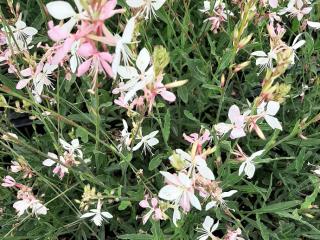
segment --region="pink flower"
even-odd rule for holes
[[[231,124],[222,123],[218,123],[218,124],[214,126],[215,130],[217,131],[218,135],[222,135],[228,133],[231,129],[230,138],[233,139],[240,138],[245,136],[246,134],[244,130],[245,124],[245,116],[240,114],[240,110],[236,105],[232,105],[229,110],[228,114]]]
[[[100,72],[105,72],[111,77],[113,76],[113,72],[111,67],[110,64],[112,61],[112,55],[108,52],[100,52],[90,43],[88,42],[83,44],[79,47],[78,52],[79,56],[83,57],[88,59],[81,64],[78,68],[77,76],[81,76],[85,74],[91,68],[93,72],[93,73]]]
[[[144,90],[145,94],[145,97],[148,103],[149,107],[149,111],[150,113],[154,102],[157,95],[161,95],[162,98],[169,102],[174,102],[176,99],[176,97],[172,92],[168,91],[164,84],[160,82],[163,80],[163,76],[161,74],[159,77],[158,75],[157,81],[151,89],[148,89],[147,86]]]
[[[196,142],[197,142],[197,147],[199,155],[202,151],[202,146],[206,141],[210,141],[211,139],[210,133],[209,130],[206,129],[204,133],[203,133],[200,137],[198,133],[193,133],[189,135],[186,135],[184,132],[183,135],[184,139],[190,143],[192,144]]]
[[[7,187],[9,188],[14,187],[16,186],[16,182],[15,179],[10,176],[6,176],[3,180],[3,183],[1,184],[3,187]]]
[[[164,219],[164,216],[162,210],[159,208],[158,203],[158,199],[156,198],[152,198],[151,201],[151,206],[148,201],[149,196],[147,195],[145,195],[145,199],[139,202],[140,207],[147,209],[151,209],[143,216],[143,224],[145,224],[151,216],[155,220],[159,220]]]

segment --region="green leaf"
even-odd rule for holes
[[[153,234],[153,239],[156,240],[164,240],[164,236],[160,227],[160,222],[158,221],[152,221],[152,226],[151,231]]]
[[[121,235],[116,238],[120,239],[133,240],[152,240],[154,239],[152,235],[146,234],[123,234],[125,235]]]
[[[200,124],[200,121],[195,117],[193,115],[190,111],[186,110],[184,110],[184,115],[189,119]]]
[[[162,161],[165,157],[165,155],[157,154],[159,155],[155,155],[155,157],[153,157],[149,163],[148,169],[151,171],[155,169],[160,165]]]
[[[83,143],[87,143],[88,141],[88,135],[87,131],[86,131],[82,128],[77,128],[76,131],[76,136],[81,138],[81,140]]]
[[[270,236],[268,228],[263,224],[261,223],[259,215],[256,215],[257,220],[257,224],[260,230],[262,238],[264,239],[262,240],[269,240]]]
[[[123,200],[123,202],[122,200],[119,206],[118,205],[118,210],[123,211],[121,210],[125,210],[127,207],[131,206],[131,202],[127,200]]]
[[[291,200],[293,201],[282,202],[276,203],[269,205],[266,206],[259,209],[258,209],[251,211],[252,213],[259,214],[270,213],[274,213],[282,211],[293,208],[301,203],[301,201],[297,200]]]

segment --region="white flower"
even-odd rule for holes
[[[13,206],[17,212],[18,217],[19,216],[23,215],[25,211],[27,211],[28,208],[31,208],[33,214],[37,216],[40,215],[46,215],[48,210],[39,200],[31,198],[32,199],[27,198],[18,201],[13,204]]]
[[[90,212],[84,214],[79,218],[90,218],[92,217],[91,221],[97,226],[101,226],[103,220],[114,218],[113,217],[109,212],[105,211],[106,212],[101,212],[102,202],[101,204],[100,199],[97,204],[97,209],[91,209]]]
[[[145,16],[146,21],[149,17],[150,19],[153,14],[156,18],[156,14],[155,12],[160,9],[165,2],[167,0],[126,0],[126,3],[132,8],[141,8],[142,10],[140,13],[140,15]]]
[[[229,190],[231,191],[223,192],[219,195],[221,196],[215,196],[220,198],[219,199],[220,204],[225,204],[225,202],[224,198],[230,197],[231,196],[235,194],[236,192],[237,194],[237,190]],[[211,201],[207,203],[205,209],[207,211],[211,209],[212,207],[216,207],[218,204],[218,202],[216,201]]]
[[[83,157],[83,155],[80,144],[78,139],[73,139],[70,144],[68,143],[64,140],[60,138],[59,137],[59,141],[63,148],[69,152],[69,153],[74,154],[78,157],[82,159]]]
[[[292,16],[296,16],[299,22],[300,21],[301,21],[304,15],[311,13],[312,7],[304,7],[305,4],[303,0],[290,0],[286,8],[281,9],[278,13],[280,15],[282,15],[288,13]],[[308,4],[310,4],[310,2],[305,2]]]
[[[169,183],[160,189],[158,196],[163,199],[169,201],[174,201],[175,205],[179,204],[185,211],[189,211],[190,209],[190,204],[196,208],[196,209],[201,210],[201,206],[200,202],[194,193],[194,189],[192,185],[192,180],[185,174],[181,172],[178,173],[178,175],[174,175],[168,172],[165,172],[161,171],[160,173],[164,176]]]
[[[130,136],[131,136],[131,132],[128,131],[128,127],[127,123],[124,119],[122,120],[123,124],[123,130],[121,131],[121,135],[120,144],[116,147],[120,150],[118,151],[122,151],[123,144],[129,151],[130,149],[130,145],[131,141]]]
[[[151,153],[151,148],[160,142],[159,141],[157,138],[154,137],[158,134],[159,131],[154,131],[145,136],[141,136],[143,137],[137,139],[140,139],[140,142],[135,145],[132,149],[134,151],[138,150],[143,144],[143,151],[146,152],[146,150],[150,151]]]
[[[124,102],[126,104],[136,95],[137,91],[141,90],[149,83],[153,81],[155,77],[154,74],[154,68],[152,65],[147,71],[147,67],[150,65],[151,59],[150,54],[146,48],[143,48],[140,52],[138,56],[136,61],[136,65],[140,72],[140,74],[136,68],[129,66],[119,66],[118,69],[119,76],[123,79],[128,79],[128,82],[119,84],[119,87],[113,90],[113,94],[125,93]]]
[[[263,101],[258,107],[257,110],[257,114],[264,118],[268,124],[272,129],[277,129],[282,130],[282,128],[281,124],[276,117],[274,117],[277,113],[279,111],[280,105],[279,103],[274,101],[270,101],[267,103]]]
[[[67,22],[62,25],[61,28],[65,33],[70,33],[73,28],[78,21],[78,20],[83,14],[83,8],[80,0],[74,0],[75,3],[78,10],[78,13],[75,12],[72,6],[68,2],[64,1],[54,1],[47,4],[46,5],[47,8],[50,15],[54,18],[58,20],[64,20],[70,18]]]
[[[186,168],[194,167],[197,169],[201,176],[210,180],[214,180],[215,178],[213,173],[209,167],[207,165],[206,161],[199,155],[195,156],[195,158],[193,161],[191,155],[180,149],[176,149],[175,151],[178,156],[179,156],[181,160],[185,161],[187,164]],[[169,157],[170,162],[171,161],[173,161],[174,155],[173,155]]]
[[[297,35],[294,40],[292,44],[291,48],[293,52],[290,59],[292,65],[293,64],[295,63],[295,57],[297,56],[296,54],[296,50],[305,44],[305,40],[302,40],[298,41],[300,37],[303,34],[301,33]]]
[[[2,32],[3,31],[7,32],[10,36],[10,31],[11,29],[12,35],[13,33],[14,40],[10,39],[8,40],[12,40],[11,43],[16,51],[21,50],[25,50],[31,42],[32,41],[32,37],[38,32],[37,29],[36,29],[32,27],[28,27],[25,22],[21,20],[22,15],[20,15],[18,20],[17,21],[14,26],[9,26],[10,29],[9,31],[7,27],[2,28]],[[15,45],[17,44],[18,46]]]
[[[239,177],[244,171],[245,175],[247,175],[248,179],[251,179],[253,177],[255,170],[255,166],[253,160],[257,157],[263,154],[264,150],[261,150],[254,153],[249,157],[246,158],[244,162],[240,165],[239,172]]]
[[[122,58],[125,65],[127,66],[133,57],[132,54],[132,50],[131,52],[130,48],[126,45],[131,43],[135,26],[135,17],[132,17],[127,23],[123,33],[121,37],[117,34],[115,37],[117,39],[115,53],[112,63],[112,68],[114,75],[114,77],[116,77],[120,63],[121,59]]]
[[[202,225],[202,228],[199,228],[197,231],[201,233],[202,235],[197,238],[199,240],[207,240],[208,238],[212,239],[216,239],[216,238],[212,233],[218,228],[219,222],[218,220],[217,223],[214,224],[214,220],[209,216],[206,216],[206,217]]]
[[[256,56],[256,65],[260,67],[262,72],[265,68],[268,68],[273,69],[273,60],[277,60],[277,56],[275,52],[272,49],[270,52],[266,53],[263,51],[256,51],[251,53],[252,56]]]
[[[20,71],[22,76],[27,78],[25,78],[20,80],[15,88],[20,89],[24,88],[32,79],[33,86],[32,91],[38,102],[40,101],[41,103],[41,99],[40,97],[42,93],[44,85],[49,86],[53,85],[52,84],[49,78],[53,72],[58,66],[59,65],[54,65],[39,63],[36,69],[35,73],[34,74],[30,68],[28,68],[21,71]]]

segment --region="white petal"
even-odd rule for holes
[[[132,149],[132,151],[136,151],[137,150],[142,146],[143,142],[144,141],[140,141],[139,143],[135,145]]]
[[[281,124],[278,120],[278,119],[272,116],[267,115],[266,114],[265,119],[269,126],[273,129],[277,129],[282,130],[282,128]]]
[[[196,196],[194,196],[196,195],[190,192],[187,192],[188,195],[190,200],[191,205],[195,207],[196,209],[201,210],[201,206],[200,202]]]
[[[179,180],[183,186],[188,187],[189,187],[193,184],[192,183],[188,176],[185,174],[181,172],[179,172],[178,175]]]
[[[197,168],[198,170],[202,177],[203,175],[203,177],[208,179],[211,180],[215,180],[214,174],[213,173],[210,168],[209,168],[206,166],[198,166]]]
[[[110,218],[109,219],[114,217],[108,212],[101,212],[101,215],[106,218]]]
[[[267,65],[269,62],[269,58],[257,58],[256,61],[256,65]]]
[[[266,113],[269,115],[273,115],[271,116],[277,115],[275,114],[279,111],[280,105],[278,102],[274,101],[269,101],[267,105]]]
[[[73,139],[71,142],[72,147],[75,148],[79,148],[80,146],[79,139],[75,138],[77,139]]]
[[[152,138],[148,140],[147,139],[147,144],[152,147],[153,146],[158,144],[159,142],[160,141],[156,138]]]
[[[154,9],[155,10],[156,10],[160,9],[165,2],[167,0],[157,0],[151,3]]]
[[[177,225],[177,220],[180,220],[181,218],[181,214],[178,208],[178,207],[177,205],[174,209],[173,216],[173,222],[176,227]]]
[[[129,6],[133,8],[137,8],[141,7],[145,4],[144,0],[126,0],[126,2]]]
[[[215,129],[219,135],[225,134],[231,130],[232,129],[232,125],[230,124],[223,123],[219,123],[215,125],[214,126]]]
[[[305,40],[301,40],[299,41],[291,47],[294,49],[295,50],[299,48],[304,45],[306,41]]]
[[[245,172],[248,178],[251,179],[254,175],[255,170],[255,166],[252,162],[248,162],[246,165],[245,170]]]
[[[214,222],[213,218],[209,217],[211,216],[206,216],[206,217],[202,225],[205,230],[209,233],[211,233],[211,227],[213,226]]]
[[[131,42],[132,40],[132,38],[135,26],[135,17],[132,17],[127,23],[125,27],[124,31],[122,35],[122,41],[123,43],[127,43],[127,44]]]
[[[315,29],[320,29],[320,22],[307,21],[308,26]]]
[[[77,69],[78,65],[78,61],[76,56],[74,54],[72,57],[71,55],[70,62],[70,66],[72,73],[75,73]]]
[[[211,201],[206,205],[205,210],[207,211],[212,208],[217,206],[217,202],[215,201]]]
[[[101,215],[102,214],[96,214],[92,219],[92,220],[95,224],[97,226],[101,226],[103,219]]]
[[[136,69],[134,67],[126,66],[119,66],[118,68],[118,72],[120,76],[124,79],[131,79],[136,78],[138,77],[138,73]]]
[[[33,35],[37,34],[38,31],[36,31],[38,30],[32,27],[27,27],[23,29],[22,32],[29,36],[33,36]]]
[[[44,166],[48,166],[49,167],[54,165],[55,163],[56,165],[56,162],[50,159],[47,159],[42,162],[42,163]]]
[[[236,190],[229,190],[231,191],[223,192],[221,195],[221,197],[224,198],[229,197],[236,193],[238,191]]]
[[[59,137],[59,141],[62,146],[65,150],[67,150],[71,149],[71,145],[64,140],[60,138]]]
[[[13,204],[13,209],[14,207],[17,212],[18,212],[17,215],[20,216],[25,212],[30,205],[30,201],[25,200],[21,200],[19,201],[18,201]]]
[[[244,162],[240,165],[239,170],[239,176],[242,174],[246,165],[246,162]]]
[[[217,223],[212,227],[211,232],[213,232],[218,228],[219,222],[218,220]]]
[[[181,195],[181,191],[176,187],[172,185],[167,185],[163,187],[162,187],[159,192],[158,196],[163,199],[165,200],[172,201],[177,199]]]
[[[259,150],[261,151],[254,152],[249,158],[251,161],[255,159],[257,157],[263,154],[264,150]]]
[[[180,185],[180,184],[177,177],[175,176],[177,175],[174,175],[168,172],[160,171],[161,175],[163,175],[167,181],[176,185]]]
[[[252,52],[251,55],[254,56],[263,57],[267,57],[267,54],[263,51],[254,51],[256,52]]]
[[[54,1],[47,4],[46,4],[49,14],[53,17],[59,20],[61,20],[72,17],[72,16],[76,15],[76,13],[72,7],[68,2],[64,1]]]
[[[141,72],[145,72],[145,71],[147,67],[150,63],[150,55],[147,49],[145,48],[143,48],[140,52],[137,58],[136,63],[136,64],[138,68]]]

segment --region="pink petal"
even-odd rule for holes
[[[93,45],[91,43],[87,42],[87,43],[82,44],[77,51],[78,54],[83,57],[88,58],[93,55],[93,54],[97,52],[97,51]]]
[[[66,56],[71,49],[72,45],[75,40],[73,37],[67,38],[63,45],[59,48],[53,58],[51,63],[54,65],[58,65]]]
[[[111,63],[113,59],[112,55],[108,52],[101,52],[100,54],[99,52],[99,57],[104,60],[110,63]]]
[[[143,200],[139,202],[139,206],[143,208],[147,208],[150,207],[150,206],[147,200]]]
[[[186,192],[182,195],[180,202],[180,205],[185,212],[189,212],[191,207],[190,202],[190,200]]]
[[[102,60],[101,62],[100,60],[100,62],[103,67],[103,68],[107,74],[111,77],[113,77],[114,74],[111,67],[107,62],[107,61]]]
[[[89,69],[91,65],[92,59],[88,59],[90,60],[87,60],[81,64],[79,66],[77,72],[77,76],[80,77],[86,73]]]
[[[151,204],[154,209],[157,205],[158,203],[158,200],[155,198],[152,198],[151,200]]]
[[[16,89],[21,89],[25,87],[26,87],[26,85],[30,82],[31,78],[27,79],[23,79],[18,82],[16,86]]]
[[[245,133],[243,128],[235,128],[231,131],[230,136],[231,137],[229,138],[234,139],[243,137],[247,134]]]
[[[59,26],[54,26],[52,21],[51,20],[48,24],[49,26],[48,35],[53,41],[57,42],[67,38],[69,35],[70,34],[62,30],[63,29]]]
[[[169,102],[174,102],[176,99],[176,97],[172,92],[168,91],[164,90],[166,91],[161,91],[160,94],[163,98]]]
[[[278,5],[278,0],[269,0],[269,4],[272,8],[276,8]]]
[[[239,107],[235,105],[232,105],[229,110],[228,115],[229,118],[232,123],[233,123],[241,116]]]

